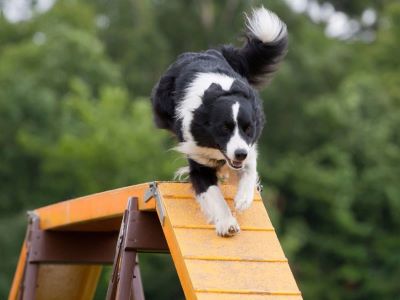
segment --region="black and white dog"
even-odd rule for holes
[[[256,145],[264,124],[264,115],[261,101],[255,88],[259,88],[272,76],[286,52],[288,42],[286,25],[272,12],[262,7],[253,11],[251,17],[247,17],[247,41],[243,47],[224,46],[219,50],[209,50],[198,53],[184,53],[170,66],[154,88],[152,94],[152,105],[157,126],[172,132],[178,137],[180,144],[176,149],[187,156],[189,163],[189,175],[198,201],[209,222],[215,224],[217,235],[230,236],[241,230],[218,186],[218,174],[227,164],[238,177],[238,189],[234,201],[236,211],[243,211],[251,205],[258,178],[256,167],[257,152]]]

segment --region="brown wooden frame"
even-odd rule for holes
[[[138,252],[169,252],[168,247],[156,212],[144,212],[138,210],[138,200],[135,196],[128,200],[128,207],[123,215],[120,232],[90,232],[58,230],[40,230],[39,225],[39,217],[32,212],[29,216],[29,222],[26,239],[27,247],[27,260],[19,292],[19,299],[26,300],[34,300],[37,286],[38,267],[41,263],[54,264],[113,264],[113,270],[107,293],[107,299],[130,300],[128,299],[143,300],[144,296],[137,255]]]

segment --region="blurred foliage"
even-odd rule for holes
[[[78,196],[154,179],[171,179],[174,170],[185,161],[169,150],[175,144],[168,135],[154,128],[148,99],[151,88],[163,71],[182,51],[196,51],[227,42],[240,44],[244,12],[263,1],[193,1],[164,0],[150,1],[60,0],[46,13],[35,12],[28,21],[10,23],[0,13],[0,256],[0,299],[7,295],[26,226],[25,210]],[[265,1],[265,6],[276,11],[288,25],[290,36],[289,54],[277,76],[263,93],[267,122],[260,144],[259,171],[266,191],[264,195],[275,226],[305,299],[398,299],[400,295],[400,238],[400,92],[399,60],[397,56],[400,43],[400,4],[396,1],[332,1],[333,5],[351,16],[360,16],[366,8],[375,8],[378,18],[373,27],[376,38],[369,43],[354,39],[342,41],[326,38],[322,25],[314,24],[305,16],[294,13],[281,1]],[[181,299],[182,295],[169,255],[141,255],[142,272],[148,299]],[[96,299],[102,299],[109,274],[109,267],[103,273]]]
[[[389,4],[391,0],[354,0],[350,1],[346,0],[332,0],[328,1],[322,0],[317,0],[320,4],[329,3],[333,5],[336,10],[342,11],[351,16],[360,16],[365,10],[369,8],[380,11],[384,6],[385,4]]]

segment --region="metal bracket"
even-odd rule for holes
[[[144,202],[150,201],[153,197],[156,201],[156,203],[158,215],[162,226],[164,226],[165,216],[165,210],[161,200],[161,197],[158,191],[157,184],[156,182],[151,182],[153,183],[150,183],[149,189],[145,191],[144,198]]]

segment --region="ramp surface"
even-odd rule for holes
[[[250,299],[255,300],[259,299],[296,300],[302,299],[301,295],[290,269],[287,259],[283,252],[260,195],[256,193],[253,205],[246,211],[236,216],[241,227],[241,232],[233,237],[229,238],[222,238],[217,236],[213,226],[207,224],[198,204],[193,197],[193,193],[189,184],[158,183],[158,190],[165,213],[165,221],[163,229],[175,265],[187,299]],[[222,188],[225,198],[232,209],[233,199],[237,188],[225,184]],[[142,209],[150,209],[155,206],[160,216],[160,209],[154,202],[149,205],[142,203]]]
[[[222,299],[227,300],[257,300],[261,299],[298,300],[302,298],[268,215],[260,195],[256,193],[253,205],[245,212],[236,216],[241,227],[241,232],[233,237],[229,238],[218,237],[212,225],[207,224],[199,206],[193,196],[190,183],[158,182],[157,187],[160,203],[153,198],[146,203],[144,199],[149,183],[131,186],[66,201],[34,210],[40,221],[39,225],[41,230],[73,231],[94,232],[115,231],[119,230],[123,214],[127,206],[128,198],[133,196],[139,198],[139,209],[143,211],[156,210],[159,216],[165,215],[162,228],[185,294],[187,299],[212,300]],[[101,268],[101,265],[70,266],[62,265],[42,265],[39,270],[39,283],[36,293],[38,299],[79,299],[90,299],[94,293]],[[27,248],[24,243],[8,299],[17,299],[26,263]],[[232,209],[236,190],[235,186],[223,185],[221,188],[226,199]],[[54,280],[63,282],[62,288],[54,284]],[[54,287],[50,293],[48,286]]]

